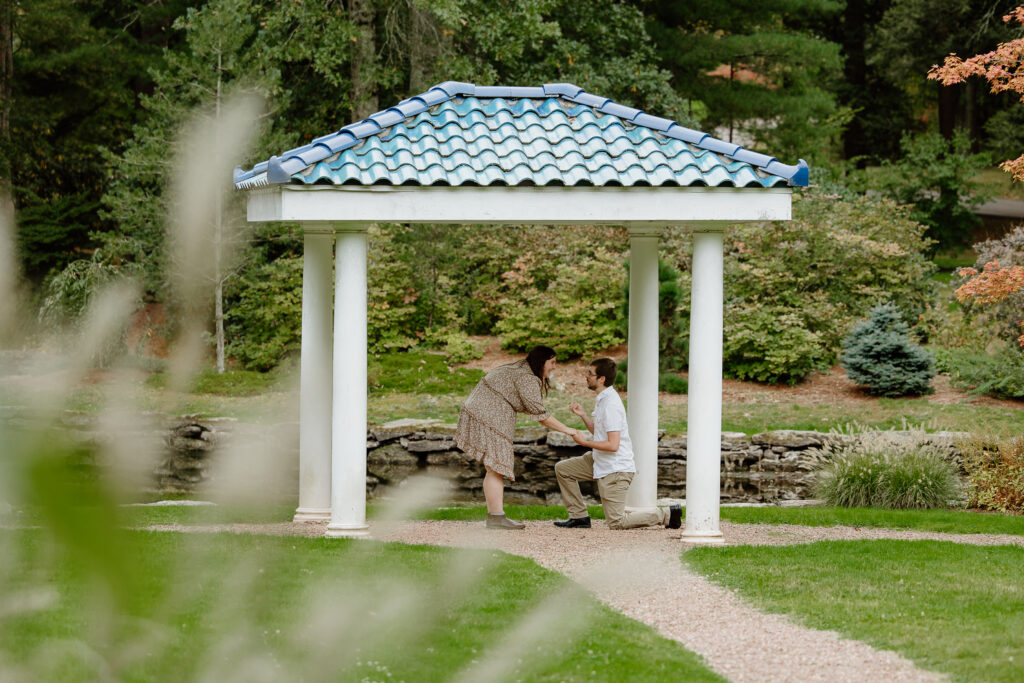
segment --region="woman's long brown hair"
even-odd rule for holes
[[[542,382],[542,393],[546,396],[550,387],[548,379],[543,376],[543,368],[545,363],[550,359],[556,357],[556,352],[550,347],[539,345],[531,349],[527,355],[526,361],[532,371]]]

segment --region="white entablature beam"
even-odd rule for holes
[[[249,192],[248,219],[255,222],[280,221],[339,223],[399,222],[404,223],[509,224],[586,224],[629,225],[647,223],[663,225],[699,221],[722,221],[727,223],[772,220],[789,220],[791,216],[791,188],[621,187],[521,187],[323,186],[284,185]]]

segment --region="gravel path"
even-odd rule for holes
[[[841,638],[837,633],[798,626],[779,615],[763,614],[743,602],[734,592],[714,584],[684,566],[679,560],[681,532],[653,528],[611,532],[600,520],[590,530],[561,530],[546,522],[528,522],[526,531],[487,531],[480,522],[374,522],[371,536],[378,540],[457,547],[492,548],[533,559],[543,566],[564,574],[593,592],[598,599],[632,618],[645,623],[703,656],[711,668],[733,681],[855,681],[872,680],[929,681],[944,680],[943,676],[922,670],[895,652],[877,650],[861,642]],[[1024,545],[1024,537],[1009,535],[960,534],[852,527],[809,527],[788,525],[736,524],[722,521],[721,526],[729,545],[785,545],[830,540],[884,539],[949,541],[979,545]],[[196,531],[222,531],[322,537],[325,525],[284,523],[267,525],[224,525],[201,527],[170,525],[146,527],[153,530]]]

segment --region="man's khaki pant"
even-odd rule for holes
[[[661,508],[651,512],[625,512],[626,495],[634,474],[617,472],[596,480],[608,527],[612,529],[626,529],[638,527],[667,524],[669,517],[669,509]],[[589,452],[583,456],[562,460],[556,464],[555,471],[562,497],[570,518],[580,518],[587,517],[588,513],[579,488],[578,481],[594,481],[593,470],[593,455]]]

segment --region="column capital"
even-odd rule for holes
[[[335,222],[332,224],[334,233],[366,233],[370,227],[372,223],[362,222]]]
[[[631,223],[624,225],[628,230],[631,237],[651,237],[656,238],[660,236],[666,226],[665,224],[639,223]]]
[[[300,225],[304,235],[325,235],[330,236],[334,234],[334,229],[331,223],[317,222],[302,222]]]
[[[691,229],[694,233],[722,232],[736,221],[693,221],[682,224]]]

